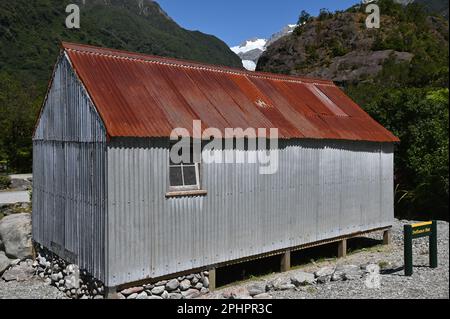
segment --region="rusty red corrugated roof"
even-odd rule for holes
[[[122,51],[63,42],[62,46],[70,60],[76,73],[84,85],[105,125],[109,137],[169,137],[173,129],[179,127],[191,130],[193,120],[201,120],[203,129],[211,127],[217,128],[223,132],[225,128],[278,128],[280,138],[298,138],[356,140],[383,142],[399,142],[398,138],[375,121],[348,97],[331,81],[248,71]]]

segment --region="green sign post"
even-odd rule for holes
[[[435,220],[431,222],[427,222],[419,223],[411,225],[404,225],[404,250],[405,272],[405,276],[411,276],[413,273],[413,261],[412,244],[412,240],[417,238],[429,236],[429,262],[431,268],[435,268],[438,266],[437,249],[437,225]]]

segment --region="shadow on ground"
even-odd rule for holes
[[[219,268],[216,271],[216,283],[217,287],[225,286],[236,282],[266,275],[280,271],[281,255],[277,255]],[[313,261],[321,261],[329,259],[333,259],[337,257],[337,242],[324,245],[291,252],[291,267],[295,267],[305,265],[310,263]],[[347,245],[348,252],[354,252],[363,249],[367,249],[382,244],[382,240],[377,240],[364,237],[357,237],[348,240]]]

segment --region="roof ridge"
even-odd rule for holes
[[[187,68],[205,70],[215,72],[219,72],[249,76],[256,78],[261,78],[299,83],[333,86],[336,85],[330,80],[315,78],[302,77],[264,72],[243,70],[226,66],[201,63],[200,62],[159,56],[114,49],[100,47],[83,44],[79,44],[67,42],[62,42],[61,45],[64,50],[70,50],[80,52],[85,52],[91,54],[120,58],[125,59],[143,61],[153,63],[157,63],[165,65],[183,67]]]

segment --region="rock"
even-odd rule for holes
[[[222,295],[223,298],[226,299],[230,299],[234,298],[233,293],[231,292],[224,292]]]
[[[199,281],[201,279],[198,279],[198,278],[194,276],[190,281],[192,285],[196,285]]]
[[[335,269],[336,268],[329,266],[325,266],[327,267],[323,267],[314,273],[315,277],[319,277],[330,276],[334,273]]]
[[[379,265],[375,264],[368,264],[369,265],[365,266],[365,269],[364,269],[366,273],[373,274],[378,274],[380,273],[380,269]]]
[[[133,287],[125,289],[120,292],[121,293],[126,296],[131,295],[135,293],[137,294],[142,292],[145,289],[141,286],[137,286],[139,287]]]
[[[159,300],[164,299],[160,296],[157,296],[154,295],[150,296],[149,295],[148,299],[161,299]]]
[[[189,289],[186,291],[182,291],[181,293],[184,298],[188,299],[192,299],[197,297],[200,296],[200,292],[196,289]]]
[[[265,283],[256,283],[247,287],[248,292],[250,296],[253,296],[265,293],[266,291],[266,287]]]
[[[5,252],[8,257],[22,259],[31,258],[32,254],[31,229],[31,215],[27,213],[21,213],[7,216],[0,220],[0,237],[2,240],[5,248]]]
[[[291,277],[291,283],[295,285],[296,287],[308,285],[311,285],[315,283],[315,275],[310,273],[304,272],[298,272]]]
[[[198,282],[195,286],[194,288],[198,290],[202,289],[203,288],[204,288],[202,283]]]
[[[169,299],[180,299],[182,298],[182,294],[180,293],[169,293],[168,298]]]
[[[63,276],[61,272],[56,272],[58,273],[53,273],[50,277],[53,282],[59,282],[62,278],[63,280]]]
[[[148,296],[146,292],[144,291],[143,291],[137,295],[136,299],[148,299]]]
[[[272,299],[272,296],[267,293],[263,293],[253,296],[254,299]]]
[[[321,276],[323,277],[318,277],[316,278],[316,282],[320,284],[324,284],[330,281],[331,280],[331,276]]]
[[[168,299],[169,297],[169,293],[165,290],[161,295],[162,298],[164,299]]]
[[[133,293],[128,296],[127,295],[127,299],[136,299],[138,295],[138,293]]]
[[[361,278],[362,274],[362,271],[360,267],[355,265],[342,265],[336,267],[335,271],[331,277],[331,281],[350,280],[355,280]]]
[[[316,280],[317,283],[323,284],[331,280],[332,275],[334,274],[335,268],[330,266],[327,266],[320,269],[314,273]]]
[[[103,299],[105,298],[101,295],[98,295],[93,298],[94,299]]]
[[[0,251],[0,275],[10,267],[11,262],[8,257],[7,257],[3,251]]]
[[[206,288],[209,288],[209,283],[210,285],[209,280],[209,278],[205,276],[204,275],[202,282],[203,282],[203,286]]]
[[[275,290],[286,290],[295,289],[295,285],[291,284],[291,283],[290,279],[282,278],[278,278],[270,282],[266,285],[266,291]]]
[[[360,267],[353,265],[348,265],[344,270],[344,277],[343,275],[344,280],[356,280],[361,278],[362,276],[362,272],[360,268]]]
[[[3,242],[0,237],[0,251],[4,250],[4,247]]]
[[[30,265],[26,264],[20,264],[11,267],[3,273],[2,278],[6,281],[26,281],[32,278],[34,274],[34,270]]]
[[[209,288],[202,287],[200,290],[200,293],[203,295],[208,293],[209,292]]]
[[[158,282],[154,285],[157,286],[165,286],[166,285],[168,281],[167,280],[163,280]]]
[[[18,265],[20,263],[21,259],[12,259],[11,261],[11,265]]]
[[[183,280],[180,284],[180,289],[183,291],[188,290],[191,286],[191,282],[188,280],[187,279]]]
[[[180,283],[179,282],[177,279],[173,279],[171,280],[166,284],[166,288],[168,291],[172,291],[177,289],[178,288]]]
[[[152,284],[145,284],[147,285],[143,285],[144,289],[146,290],[150,290],[154,288],[154,285]]]
[[[165,286],[158,286],[154,287],[151,291],[152,295],[161,295],[165,290]]]
[[[191,280],[192,279],[195,277],[194,274],[189,274],[191,275],[187,275],[185,279]]]

